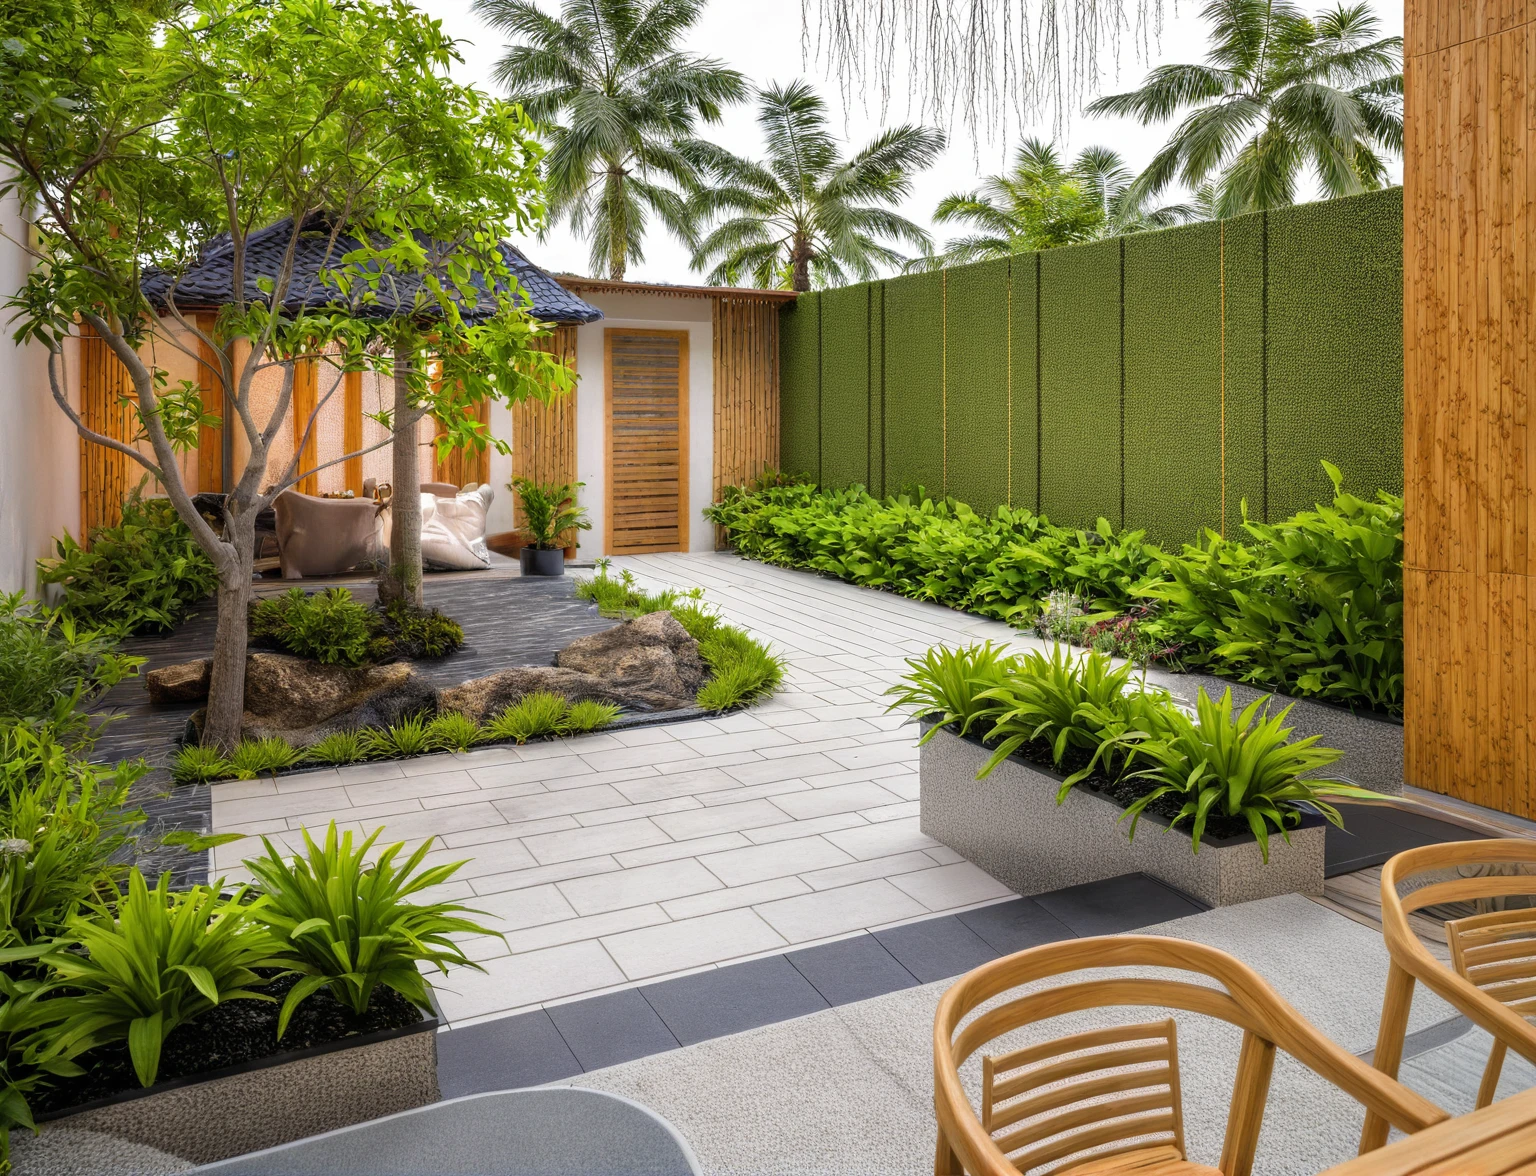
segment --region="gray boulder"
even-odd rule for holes
[[[608,630],[576,640],[556,654],[556,666],[592,675],[633,701],[627,704],[642,709],[674,709],[692,704],[705,679],[705,669],[696,643],[668,610],[652,613]]]

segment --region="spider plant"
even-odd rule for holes
[[[433,842],[430,838],[402,862],[403,843],[386,847],[371,863],[368,858],[381,829],[354,847],[352,832],[340,834],[332,821],[322,847],[304,831],[304,851],[290,859],[264,838],[266,855],[243,863],[260,884],[264,898],[250,913],[284,943],[290,956],[285,962],[303,975],[287,995],[279,1014],[278,1037],[283,1037],[295,1007],[323,986],[358,1017],[366,1012],[376,987],[386,986],[425,1010],[432,1007],[428,985],[418,968],[427,963],[446,975],[449,965],[480,967],[465,956],[452,936],[497,934],[462,916],[481,913],[454,903],[408,901],[416,895],[449,879],[464,862],[423,867]]]
[[[1289,843],[1288,829],[1300,822],[1297,804],[1305,803],[1341,829],[1342,816],[1323,798],[1380,799],[1380,794],[1337,780],[1313,776],[1341,758],[1341,751],[1316,746],[1319,736],[1290,741],[1292,730],[1284,725],[1290,706],[1273,715],[1267,712],[1268,696],[1260,697],[1235,716],[1230,688],[1216,702],[1200,689],[1194,719],[1172,709],[1164,733],[1141,744],[1141,749],[1156,765],[1134,774],[1156,786],[1126,809],[1132,838],[1141,815],[1149,805],[1168,794],[1184,799],[1173,825],[1188,820],[1195,853],[1212,814],[1244,820],[1260,845],[1265,863],[1269,857],[1269,833],[1272,827]]]
[[[921,659],[908,659],[907,664],[913,671],[885,693],[896,698],[887,709],[907,708],[916,719],[932,719],[934,724],[919,741],[919,746],[927,742],[942,727],[958,725],[958,733],[964,735],[980,720],[996,711],[997,704],[983,697],[985,691],[1000,684],[1014,666],[1014,659],[1008,655],[1005,647],[989,642],[957,649],[940,646],[932,648]]]

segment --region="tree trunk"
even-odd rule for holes
[[[411,358],[401,359],[397,354],[394,371],[394,399],[393,418],[396,425],[392,448],[392,485],[389,565],[379,582],[378,595],[383,605],[402,599],[418,608],[423,606],[419,449],[416,436],[417,413],[411,402],[409,380]]]
[[[248,629],[248,604],[251,592],[255,518],[254,512],[247,511],[240,515],[226,516],[225,536],[235,550],[233,562],[221,569],[216,597],[217,617],[209,694],[201,741],[203,745],[216,747],[227,756],[239,742],[242,724]]]
[[[627,207],[624,189],[624,171],[611,167],[606,178],[607,192],[606,196],[609,212],[609,280],[623,281],[627,268],[627,246],[628,242]]]
[[[792,289],[798,292],[809,292],[811,288],[809,268],[811,257],[811,250],[805,242],[796,240],[792,248]]]

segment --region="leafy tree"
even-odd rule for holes
[[[905,125],[888,130],[847,160],[827,126],[825,103],[807,83],[773,84],[760,91],[758,121],[765,135],[768,155],[762,163],[746,160],[716,147],[707,153],[714,182],[701,187],[689,202],[699,220],[721,219],[698,245],[692,263],[697,269],[714,263],[707,279],[711,284],[735,284],[746,278],[758,286],[800,290],[877,277],[877,265],[901,265],[906,259],[886,242],[895,241],[926,251],[932,244],[925,230],[891,210],[910,191],[912,174],[933,164],[945,145],[942,133],[928,127]]]
[[[1216,212],[1222,217],[1291,204],[1304,171],[1315,173],[1326,196],[1335,197],[1383,187],[1388,178],[1384,154],[1402,152],[1402,39],[1379,37],[1379,22],[1366,4],[1339,5],[1310,18],[1286,0],[1211,0],[1202,13],[1211,27],[1212,50],[1206,64],[1164,65],[1153,70],[1139,90],[1102,98],[1087,106],[1090,113],[1136,117],[1144,126],[1162,122],[1185,110],[1189,112],[1134,186],[1137,194],[1157,194],[1177,179],[1192,191],[1212,179],[1216,186]]]
[[[381,591],[419,595],[419,531],[413,556],[408,532],[415,482],[415,421],[428,411],[443,421],[448,447],[489,443],[468,409],[477,398],[548,395],[562,371],[529,345],[536,327],[520,309],[498,240],[507,228],[525,229],[540,213],[534,128],[518,109],[447,80],[453,45],[436,23],[399,0],[205,0],[164,10],[126,0],[14,0],[0,17],[0,159],[14,172],[0,187],[33,213],[32,239],[22,243],[39,262],[10,304],[18,337],[47,347],[52,395],[83,437],[127,455],[157,481],[216,569],[218,618],[205,740],[228,751],[239,740],[255,518],[283,490],[314,470],[301,469],[302,443],[348,367],[389,373],[396,399],[382,420],[413,442],[395,446],[395,564]],[[64,346],[79,320],[95,331],[126,369],[139,436],[134,444],[92,431],[68,403]],[[248,455],[228,486],[222,530],[209,525],[192,505],[177,459],[218,409]],[[211,337],[177,306],[176,281],[195,263],[219,253],[232,266],[231,296]],[[296,360],[322,358],[332,375],[310,420],[295,422],[295,456],[277,469],[268,460],[290,410]],[[203,405],[196,381],[172,385],[162,361],[179,352],[212,371],[216,403]],[[283,378],[275,406],[259,411],[252,384],[273,369]],[[324,264],[301,272],[294,259],[319,241]],[[165,287],[158,306],[144,292],[146,274]]]
[[[513,40],[493,74],[532,117],[549,126],[551,148],[544,164],[551,218],[568,220],[573,230],[590,238],[592,272],[622,281],[631,262],[640,262],[648,217],[655,216],[687,243],[694,241],[684,193],[695,181],[699,142],[693,137],[697,122],[718,123],[723,107],[745,96],[743,76],[714,59],[680,51],[677,45],[702,13],[706,0],[565,0],[559,18],[545,13],[531,0],[475,0],[475,11]]]
[[[953,194],[940,201],[933,216],[936,223],[968,225],[975,233],[949,241],[941,254],[916,260],[909,269],[931,269],[1167,226],[1197,217],[1194,208],[1183,206],[1148,208],[1131,188],[1133,174],[1118,153],[1103,147],[1086,148],[1068,165],[1053,145],[1031,137],[1019,144],[1012,169],[1007,174],[985,177],[978,191]]]

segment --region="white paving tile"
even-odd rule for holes
[[[620,852],[669,842],[667,835],[647,818],[593,827],[583,827],[571,830],[535,835],[525,839],[524,843],[536,859],[542,864]]]
[[[557,887],[579,914],[588,915],[649,903],[654,903],[722,888],[722,883],[692,856],[665,862],[559,882]]]
[[[653,817],[654,822],[675,840],[686,840],[729,831],[744,831],[753,828],[781,823],[784,819],[784,811],[768,800],[752,800],[742,803],[702,807],[689,811]]]
[[[473,906],[490,917],[487,926],[496,931],[503,932],[563,919],[575,918],[577,913],[553,882],[492,895],[476,897]]]
[[[434,984],[436,995],[450,1024],[464,1019],[574,995],[622,983],[627,978],[598,941],[590,940],[489,960],[483,974],[462,967]]]
[[[903,818],[878,824],[828,833],[826,839],[854,857],[865,859],[930,848],[939,844],[920,832],[916,818]]]
[[[928,913],[926,907],[883,878],[763,904],[752,908],[789,943],[800,943],[905,919]]]
[[[617,852],[614,856],[625,869],[686,857],[694,857],[704,854],[725,850],[744,847],[750,844],[742,833],[734,831],[717,835],[678,842],[670,841],[638,849]]]
[[[629,979],[636,980],[699,965],[770,950],[785,944],[781,936],[750,908],[715,913],[604,937],[600,942]]]
[[[941,911],[1010,896],[1013,891],[968,861],[954,863],[891,878],[891,883],[932,911]]]
[[[810,892],[810,888],[799,877],[789,876],[736,887],[724,888],[663,902],[662,909],[673,919],[684,919],[717,911],[747,906]]]
[[[875,782],[845,784],[827,788],[814,788],[808,791],[784,794],[776,797],[770,802],[793,818],[803,820],[852,811],[857,811],[899,803],[899,799]]]
[[[828,890],[875,878],[888,878],[934,868],[935,862],[922,851],[911,851],[906,853],[858,861],[802,874],[801,878],[814,890]]]
[[[809,837],[705,855],[700,859],[703,865],[728,885],[733,886],[845,864],[853,860],[853,856],[821,837]]]

